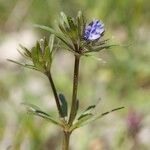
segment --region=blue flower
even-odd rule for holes
[[[94,20],[90,23],[88,23],[90,24],[86,26],[84,31],[84,35],[83,35],[85,40],[93,41],[100,38],[103,34],[105,30],[104,28],[104,24],[100,21],[98,20]]]

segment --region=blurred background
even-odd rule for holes
[[[106,29],[104,38],[108,38],[114,43],[121,44],[122,46],[115,47],[110,50],[103,51],[95,56],[102,59],[99,61],[91,57],[82,59],[80,69],[80,81],[78,94],[80,101],[80,111],[84,110],[87,106],[97,102],[99,98],[101,99],[97,107],[97,111],[102,112],[121,106],[125,106],[125,109],[113,113],[93,123],[79,129],[75,131],[71,138],[71,150],[150,150],[150,58],[150,9],[149,0],[116,0],[118,1],[110,0],[43,0],[0,0],[0,150],[59,150],[61,145],[61,131],[56,127],[50,123],[40,118],[28,114],[25,108],[20,104],[23,102],[35,104],[39,106],[44,110],[52,114],[57,117],[54,99],[48,81],[45,76],[37,72],[27,69],[21,67],[11,63],[6,60],[8,58],[22,62],[25,62],[17,51],[20,43],[28,48],[32,47],[36,41],[44,36],[49,37],[49,33],[33,27],[33,24],[40,24],[55,27],[61,11],[72,16],[76,16],[78,10],[82,10],[86,15],[89,21],[94,18],[100,19],[104,22]],[[52,66],[54,79],[58,91],[63,92],[66,96],[70,104],[72,85],[73,55],[66,51],[61,51],[57,53]]]

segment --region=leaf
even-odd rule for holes
[[[86,114],[79,119],[70,129],[72,131],[75,129],[80,127],[84,125],[85,123],[86,125],[86,122],[90,119],[92,119],[90,118],[94,116],[90,113],[91,114]]]
[[[26,53],[25,52],[21,52],[21,50],[18,50],[17,48],[17,50],[21,56],[23,56],[25,58],[30,59],[30,57],[26,55]]]
[[[56,31],[49,27],[41,25],[34,25],[34,26],[44,30],[48,31],[53,34],[58,38],[66,45],[71,49],[73,49],[73,46],[67,41],[65,37],[58,33]]]
[[[44,69],[45,65],[43,59],[41,55],[42,55],[40,51],[40,46],[38,42],[37,41],[36,47],[33,47],[31,51],[31,55],[34,66],[40,71],[42,72],[46,71],[44,70],[45,68]]]
[[[117,45],[103,45],[105,46],[101,46],[93,47],[89,46],[87,47],[87,51],[83,52],[85,55],[85,53],[98,52],[104,49],[108,49],[114,46],[119,46]]]
[[[74,22],[73,18],[68,16],[67,19],[71,30],[75,30],[76,28],[75,22]]]
[[[14,60],[8,59],[7,60],[18,65],[25,67],[25,65],[18,62]]]
[[[87,114],[92,114],[94,112],[92,112],[95,108],[99,102],[101,100],[99,99],[96,104],[88,106],[81,114],[78,118],[78,119]]]
[[[68,114],[68,105],[64,95],[61,93],[60,92],[59,97],[61,104],[62,111],[63,113],[61,117],[66,117]]]
[[[58,24],[59,28],[63,34],[66,34],[64,35],[71,37],[67,34],[68,32],[67,33],[66,29],[63,24],[59,24],[59,26]]]
[[[28,64],[22,64],[16,61],[10,59],[6,59],[9,61],[18,65],[25,67],[29,69],[33,69],[37,71],[39,71],[35,66]]]
[[[43,58],[46,64],[45,64],[48,70],[50,68],[52,61],[52,52],[51,54],[50,49],[48,45],[45,49],[44,53]]]
[[[20,45],[21,49],[25,50],[24,51],[24,53],[27,57],[31,58],[31,52],[25,47],[20,44],[19,47]]]
[[[102,40],[98,41],[93,41],[92,43],[93,47],[94,45],[97,46],[104,45],[105,43],[105,46],[110,39],[106,39],[104,40],[100,41]]]
[[[52,52],[54,44],[54,34],[51,34],[50,38],[49,39],[49,46],[50,54]]]
[[[69,28],[69,25],[67,17],[64,12],[61,12],[60,14],[64,23],[65,23],[68,28]]]
[[[62,126],[62,124],[58,121],[51,117],[50,115],[43,111],[37,106],[32,104],[22,103],[22,104],[26,106],[28,111],[29,112],[34,115],[36,115],[45,119],[51,122],[56,125]]]
[[[88,107],[84,112],[88,111],[95,108],[97,106],[95,105],[92,105],[88,106]]]
[[[84,27],[85,29],[85,23],[86,25],[84,18],[84,17],[81,11],[79,11],[77,16],[77,20],[78,32],[78,36],[80,37],[80,41],[81,40],[83,33]]]
[[[112,112],[120,110],[124,108],[125,107],[119,107],[114,109],[113,109],[109,111],[102,113],[96,116],[94,120],[96,120]]]
[[[36,47],[33,47],[31,51],[31,55],[33,62],[33,63],[37,68],[37,66],[39,63],[39,49],[37,48],[39,44],[37,41]]]
[[[83,114],[77,119],[79,120],[85,117],[86,116],[92,115],[92,113],[85,113],[87,114]]]
[[[94,121],[103,117],[104,116],[109,114],[109,113],[123,109],[125,107],[119,107],[114,109],[113,109],[109,111],[102,113],[99,114],[88,118],[86,121],[85,123],[85,121],[80,125],[73,125],[73,127],[71,129],[73,130],[80,127],[90,123]],[[77,123],[78,123],[78,122],[77,121]]]
[[[83,56],[89,57],[95,60],[99,61],[103,63],[105,63],[107,62],[103,60],[103,59],[93,55],[89,54],[84,54]]]
[[[84,112],[78,117],[78,120],[84,116],[89,115],[87,114],[92,114],[91,111],[93,109],[97,106],[95,105],[90,105],[92,106],[88,106]]]
[[[53,29],[49,27],[42,25],[35,24],[34,27],[42,29],[48,31],[53,34],[55,35],[60,34],[58,33]]]

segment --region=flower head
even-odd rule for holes
[[[64,44],[63,47],[68,50],[72,52],[74,55],[87,56],[87,53],[96,52],[98,52],[104,49],[108,49],[114,45],[107,44],[109,39],[99,40],[104,34],[105,30],[104,25],[101,20],[96,19],[91,22],[88,25],[86,21],[87,20],[81,11],[79,11],[76,18],[65,15],[62,11],[61,14],[60,20],[58,26],[58,27],[61,32],[56,31],[51,28],[46,26],[36,25],[36,27],[46,30],[53,34]]]
[[[85,40],[88,40],[93,41],[99,39],[101,37],[102,37],[103,34],[105,30],[104,28],[104,24],[100,21],[98,20],[94,20],[86,26],[84,31],[84,35],[83,35]]]

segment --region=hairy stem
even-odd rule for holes
[[[63,131],[63,141],[62,150],[69,150],[69,144],[70,136],[71,134],[69,132]]]
[[[47,72],[46,74],[48,78],[53,92],[56,103],[59,114],[60,118],[62,115],[62,111],[61,107],[57,93],[57,91],[55,87],[55,84],[54,83],[50,72]]]
[[[79,71],[79,67],[80,57],[79,56],[75,56],[74,72],[73,82],[73,86],[72,99],[71,109],[69,118],[69,122],[68,122],[70,126],[71,126],[76,116],[77,106],[77,96],[78,82]]]

